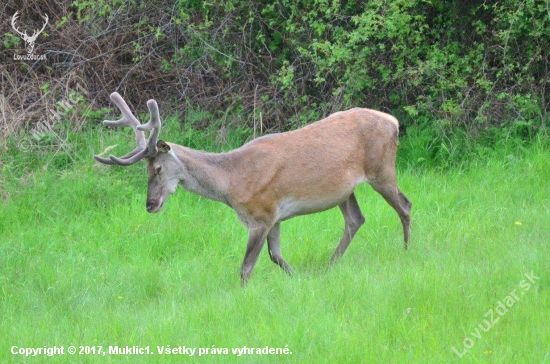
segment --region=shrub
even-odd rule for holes
[[[186,109],[203,110],[216,119],[239,115],[244,128],[261,116],[267,129],[284,130],[309,122],[350,106],[370,107],[397,115],[404,126],[415,125],[431,128],[443,137],[458,128],[475,137],[490,128],[513,127],[519,137],[529,138],[546,131],[548,118],[549,59],[546,50],[550,40],[550,15],[546,3],[534,0],[476,1],[410,0],[374,1],[350,0],[279,0],[268,4],[257,0],[227,0],[222,2],[191,0],[164,1],[76,0],[71,3],[40,0],[19,9],[9,2],[0,5],[3,15],[21,10],[21,19],[30,27],[41,19],[38,14],[49,13],[51,24],[37,42],[37,52],[47,53],[47,61],[31,63],[5,61],[24,48],[5,21],[0,26],[3,39],[0,55],[5,98],[3,104],[13,108],[0,116],[4,129],[17,114],[26,113],[24,120],[32,125],[44,108],[40,103],[59,101],[60,93],[77,80],[84,80],[88,88],[87,102],[95,108],[109,106],[108,94],[117,90],[139,110],[145,111],[145,100],[154,96],[165,111],[186,116]],[[39,89],[48,82],[48,90]]]

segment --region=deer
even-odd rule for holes
[[[153,98],[147,102],[151,119],[142,126],[119,93],[114,92],[109,97],[122,113],[122,118],[116,121],[106,120],[102,122],[107,127],[130,126],[134,130],[137,147],[119,158],[111,154],[108,158],[93,155],[98,162],[109,165],[128,166],[147,158],[148,180],[146,210],[150,213],[159,213],[168,197],[174,193],[178,185],[191,192],[225,204],[235,211],[239,219],[249,231],[245,255],[240,270],[241,284],[246,286],[266,239],[270,259],[290,275],[294,271],[280,252],[280,223],[296,216],[320,212],[338,206],[344,218],[344,232],[330,260],[330,265],[343,255],[358,230],[366,222],[354,192],[359,183],[369,183],[397,213],[402,224],[405,250],[409,244],[411,202],[397,186],[395,167],[399,127],[397,119],[386,113],[364,108],[356,108],[336,113],[299,129],[261,136],[231,151],[220,153],[200,151],[158,139],[161,127],[158,105]],[[145,132],[150,132],[146,140]]]
[[[11,22],[12,27],[16,33],[18,33],[26,43],[26,49],[28,54],[31,54],[33,52],[36,40],[43,31],[48,23],[49,18],[47,14],[44,16],[40,15],[44,20],[44,24],[40,30],[35,30],[32,36],[27,35],[26,31],[24,32],[19,31],[15,24],[20,12],[17,11],[13,16]]]

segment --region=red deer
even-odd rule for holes
[[[161,124],[157,103],[153,99],[147,102],[151,117],[147,124],[141,125],[120,95],[115,92],[110,97],[123,114],[119,121],[103,121],[106,126],[131,126],[135,132],[137,147],[131,152],[119,158],[112,155],[108,158],[94,156],[100,163],[126,166],[148,158],[148,186],[146,208],[149,213],[158,213],[179,184],[185,189],[210,199],[222,202],[232,208],[249,231],[247,247],[240,273],[243,285],[249,278],[266,239],[271,260],[290,274],[292,269],[282,256],[280,246],[280,223],[295,216],[319,212],[338,206],[343,214],[345,223],[343,235],[331,259],[331,263],[341,256],[365,219],[358,204],[354,191],[359,183],[368,182],[398,214],[403,227],[405,250],[409,241],[411,203],[397,186],[395,164],[398,141],[398,122],[394,117],[378,111],[357,108],[333,114],[326,118],[296,130],[259,137],[234,150],[223,153],[210,153],[158,140]],[[144,131],[150,131],[149,138],[145,139]]]

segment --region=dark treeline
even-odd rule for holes
[[[366,1],[360,0],[281,0],[277,1],[233,0],[216,1],[182,0],[175,1],[99,0],[50,1],[10,0],[2,3],[0,67],[2,75],[2,129],[8,131],[37,123],[41,115],[81,85],[86,88],[85,103],[95,109],[109,106],[108,94],[117,90],[140,112],[145,112],[145,100],[156,98],[165,110],[183,115],[188,109],[201,110],[214,117],[240,115],[243,123],[250,123],[261,114],[265,127],[273,130],[286,129],[315,120],[332,112],[354,106],[375,108],[396,115],[403,125],[426,125],[441,130],[459,128],[473,134],[492,128],[516,127],[528,138],[545,129],[548,121],[550,69],[550,4],[543,0],[465,1],[421,0]],[[25,44],[11,27],[11,17],[19,10],[18,26],[30,34],[42,24],[41,14],[49,15],[49,23],[36,42],[34,54],[45,54],[48,59],[41,61],[14,60],[14,54],[26,55]]]

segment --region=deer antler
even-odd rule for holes
[[[130,126],[134,129],[137,147],[132,151],[120,157],[110,155],[108,159],[95,155],[93,156],[98,162],[111,165],[116,164],[123,166],[127,166],[133,164],[142,159],[155,157],[158,152],[157,143],[161,127],[161,124],[158,106],[155,100],[149,100],[147,103],[151,116],[149,121],[146,125],[141,125],[138,119],[132,113],[124,99],[115,91],[109,96],[122,113],[122,118],[115,121],[106,120],[102,122],[106,126]],[[150,136],[146,142],[144,131],[151,131]]]
[[[36,30],[34,31],[32,36],[28,36],[27,32],[22,32],[18,29],[17,28],[15,23],[19,16],[19,11],[17,11],[12,18],[11,25],[15,32],[22,36],[25,40],[26,41],[35,41],[39,34],[41,34],[47,25],[49,20],[49,18],[47,14],[45,14],[45,16],[40,15],[45,21],[41,29],[40,30]]]
[[[16,33],[17,33],[23,37],[26,38],[28,38],[28,36],[25,31],[25,33],[24,33],[18,30],[15,24],[15,23],[19,16],[19,11],[15,11],[17,12],[13,15],[11,23],[12,27]]]
[[[32,36],[30,37],[32,40],[36,40],[36,39],[40,33],[42,33],[46,26],[47,26],[49,18],[47,14],[45,14],[45,16],[40,15],[45,21],[42,28],[38,31],[34,31]]]
[[[143,131],[151,131],[148,141],[148,150],[149,154],[153,156],[158,153],[157,144],[159,134],[161,128],[161,124],[158,106],[154,99],[150,99],[147,103],[148,108],[150,112],[150,119],[148,123],[144,125],[139,125],[136,129]]]

